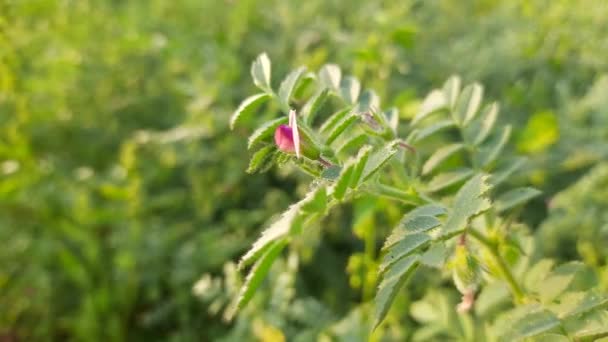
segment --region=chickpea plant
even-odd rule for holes
[[[312,177],[309,193],[288,208],[276,221],[266,228],[237,264],[240,270],[249,270],[234,303],[234,314],[247,305],[280,253],[313,221],[322,219],[333,207],[349,202],[363,194],[392,199],[401,203],[407,210],[379,249],[376,262],[379,282],[373,302],[375,308],[369,331],[380,330],[395,298],[418,268],[427,267],[450,276],[455,287],[461,294],[461,302],[452,310],[463,318],[448,323],[436,316],[420,314],[422,308],[432,308],[439,295],[430,295],[412,304],[411,315],[423,325],[416,339],[422,340],[440,336],[458,340],[516,341],[520,340],[565,341],[593,340],[608,335],[608,298],[598,290],[586,266],[578,261],[557,265],[555,261],[538,255],[535,239],[517,217],[526,202],[540,195],[539,191],[530,187],[507,188],[508,181],[525,163],[524,159],[510,154],[506,148],[512,132],[511,125],[499,125],[499,104],[483,102],[483,87],[476,83],[464,86],[458,77],[450,77],[441,88],[429,92],[413,119],[402,123],[396,108],[381,108],[379,97],[371,90],[361,91],[361,84],[355,77],[343,76],[338,66],[327,64],[314,74],[303,67],[294,70],[285,77],[276,91],[271,84],[271,62],[266,54],[260,54],[251,67],[253,82],[262,91],[245,99],[234,113],[230,121],[231,129],[247,121],[254,121],[260,104],[276,111],[276,119],[261,123],[248,139],[248,148],[254,151],[247,172],[265,172],[276,165],[291,163]]]

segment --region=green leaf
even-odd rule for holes
[[[363,171],[362,181],[366,181],[368,179],[381,169],[392,157],[396,154],[397,150],[396,146],[397,142],[393,141],[388,143],[383,147],[375,152],[370,156],[368,161]]]
[[[559,304],[552,305],[550,308],[553,312],[557,314],[560,319],[566,319],[584,314],[594,310],[605,309],[608,305],[608,297],[604,294],[593,291],[589,291],[587,292],[569,292],[560,297]]]
[[[267,138],[272,136],[276,130],[277,127],[282,124],[286,124],[288,121],[288,117],[281,117],[274,120],[266,122],[252,133],[248,139],[248,149],[249,149],[263,141]]]
[[[355,164],[351,162],[343,167],[339,177],[334,185],[333,190],[333,196],[338,200],[342,199],[351,181],[351,177],[355,168]]]
[[[408,217],[419,216],[438,216],[447,214],[447,211],[445,207],[439,204],[435,203],[431,204],[427,204],[422,206],[420,206],[414,209],[407,214]]]
[[[401,220],[396,228],[395,227],[386,240],[381,250],[385,250],[389,248],[409,234],[426,232],[434,228],[438,227],[441,223],[435,216],[418,214],[414,211],[405,215]]]
[[[256,59],[253,63],[251,67],[251,74],[255,85],[259,88],[263,90],[268,93],[272,93],[271,82],[270,84],[271,74],[271,62],[266,53],[261,53]]]
[[[532,342],[571,342],[571,340],[566,336],[553,333],[546,333],[548,334],[543,334],[537,337],[533,338]]]
[[[461,83],[461,79],[457,76],[451,76],[445,83],[443,87],[443,93],[446,103],[449,108],[454,108],[460,92]]]
[[[372,150],[372,148],[369,144],[360,149],[354,161],[354,166],[353,173],[351,177],[351,181],[349,186],[354,189],[360,184],[361,177],[370,155]]]
[[[340,67],[334,64],[325,64],[319,72],[319,78],[322,83],[327,87],[337,92],[340,88],[341,76],[341,72]]]
[[[513,189],[499,196],[496,200],[495,207],[497,212],[503,212],[512,208],[520,205],[541,194],[541,191],[533,188],[527,187],[522,187]]]
[[[530,338],[550,331],[560,325],[560,322],[554,314],[544,309],[539,304],[531,304],[519,307],[513,310],[509,313],[498,318],[494,330],[500,338],[499,341],[511,342],[520,341],[526,338]]]
[[[309,213],[316,213],[324,211],[326,209],[328,201],[326,187],[324,186],[320,186],[315,189],[309,192],[303,201],[302,208],[301,206],[302,211]]]
[[[336,180],[339,176],[341,172],[342,168],[340,166],[336,165],[332,165],[332,166],[324,170],[321,175],[322,178],[330,180]]]
[[[463,127],[466,127],[475,116],[480,107],[483,95],[483,87],[476,83],[464,88],[456,103],[453,113],[454,120]]]
[[[452,209],[442,228],[441,236],[445,238],[459,233],[463,231],[471,218],[490,208],[491,204],[486,195],[490,188],[487,181],[488,176],[483,174],[477,174],[463,185],[463,187],[457,192],[452,205]]]
[[[443,242],[438,242],[433,244],[432,244],[430,248],[425,252],[424,252],[420,258],[420,262],[424,265],[431,267],[440,269],[443,268],[446,259],[448,255],[448,250]]]
[[[254,173],[261,169],[265,168],[267,164],[272,161],[272,157],[275,150],[275,146],[265,146],[259,150],[253,155],[251,159],[247,170],[245,171],[248,173]]]
[[[348,154],[349,150],[354,150],[359,148],[365,144],[368,140],[368,136],[364,133],[360,134],[346,140],[341,146],[337,148],[337,154],[339,155]]]
[[[491,175],[490,182],[494,187],[502,183],[516,171],[520,169],[526,162],[525,158],[514,158],[499,166],[495,172]]]
[[[379,286],[375,299],[375,308],[376,306],[373,328],[374,329],[380,324],[386,315],[398,291],[404,283],[415,270],[419,263],[418,257],[417,255],[413,255],[400,260],[394,265],[387,270],[383,277],[383,279]]]
[[[426,175],[430,173],[438,166],[447,159],[460,151],[464,148],[464,144],[457,143],[456,144],[452,144],[444,146],[435,151],[424,164],[422,170],[422,174]]]
[[[524,279],[524,286],[528,289],[532,291],[542,291],[542,282],[549,274],[554,267],[555,261],[551,259],[541,259],[536,263],[528,270]]]
[[[256,108],[270,97],[270,95],[265,93],[261,93],[249,97],[244,100],[239,106],[236,110],[231,117],[230,122],[230,128],[234,130],[234,126],[243,118],[241,117],[251,114]]]
[[[471,142],[475,145],[478,145],[485,141],[485,140],[492,131],[496,122],[498,116],[499,108],[498,103],[492,103],[484,108],[481,114],[467,126],[466,126],[464,130],[464,134],[466,141]]]
[[[378,272],[383,273],[396,262],[402,258],[409,255],[422,248],[424,248],[430,243],[431,239],[429,235],[422,233],[414,233],[405,236],[395,244],[388,248],[388,251],[384,257]]]
[[[511,134],[511,126],[507,124],[500,133],[481,147],[478,154],[476,155],[477,163],[482,169],[486,167],[496,160],[496,158],[500,155]]]
[[[584,267],[582,263],[578,262],[570,262],[556,267],[534,290],[538,291],[541,302],[546,303],[550,303],[570,287],[571,284],[577,275]]]
[[[415,137],[414,142],[418,142],[434,134],[439,132],[450,128],[455,127],[454,121],[450,119],[446,119],[448,120],[443,120],[435,123],[418,131]]]
[[[341,80],[340,86],[340,95],[347,103],[352,104],[356,103],[359,96],[360,90],[360,83],[355,77],[349,76]]]
[[[252,268],[240,290],[236,304],[237,310],[242,308],[249,302],[267,274],[274,261],[279,255],[287,243],[286,239],[280,239],[282,240],[274,241],[272,244],[264,253]]]
[[[290,102],[295,88],[302,76],[306,70],[306,67],[301,67],[294,70],[281,82],[278,93],[279,99],[281,104],[287,112],[290,108]]]
[[[461,168],[456,170],[443,173],[441,173],[433,178],[428,185],[428,191],[432,193],[432,192],[436,192],[458,183],[465,180],[474,174],[474,170],[467,168]]]
[[[351,124],[357,120],[357,115],[351,112],[344,116],[341,121],[337,122],[332,128],[327,131],[326,136],[327,134],[326,144],[330,144],[348,128]]]
[[[302,109],[301,114],[302,117],[305,123],[312,123],[315,117],[319,110],[327,100],[329,96],[329,88],[323,88],[315,93],[306,103]]]
[[[484,286],[475,301],[475,314],[481,317],[490,315],[504,305],[508,305],[511,301],[511,294],[509,288],[505,282],[497,281]]]
[[[347,107],[336,112],[326,119],[322,125],[319,130],[321,134],[326,135],[328,135],[330,131],[334,129],[334,127],[344,120],[344,118],[350,114],[351,114],[351,108]]]
[[[442,109],[446,108],[447,103],[446,98],[443,92],[438,90],[432,90],[427,96],[423,102],[420,109],[411,121],[411,125],[414,126],[432,114],[437,112]]]
[[[364,112],[372,110],[376,110],[380,108],[380,100],[377,94],[373,90],[367,89],[361,94],[357,108],[357,112]]]
[[[602,310],[595,310],[583,315],[582,317],[574,317],[567,320],[564,323],[565,330],[573,337],[575,341],[595,341],[599,342],[601,337],[608,337],[608,311]]]
[[[531,154],[537,154],[546,150],[559,139],[559,126],[557,116],[553,113],[549,111],[536,113],[530,117],[526,125],[517,138],[517,147],[520,152]]]

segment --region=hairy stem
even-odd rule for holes
[[[497,246],[481,233],[473,229],[468,229],[467,232],[474,238],[482,244],[491,254],[495,260],[500,270],[508,284],[514,296],[517,303],[521,303],[524,297],[524,293],[521,287],[515,279],[509,267],[506,262],[502,257],[499,252]]]

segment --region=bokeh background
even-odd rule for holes
[[[563,259],[580,258],[605,272],[608,225],[608,2],[601,0],[422,1],[232,0],[119,1],[111,0],[0,0],[0,341],[136,341],[279,340],[292,337],[306,341],[325,329],[352,334],[353,308],[361,302],[353,269],[347,270],[348,256],[363,244],[350,231],[352,214],[364,212],[365,208],[342,208],[325,222],[331,228],[325,240],[306,254],[297,280],[274,280],[268,306],[260,305],[237,321],[225,322],[221,312],[231,294],[227,289],[236,279],[233,262],[245,251],[268,219],[296,199],[298,186],[311,180],[305,175],[273,170],[265,174],[247,175],[246,129],[228,130],[228,120],[234,108],[254,90],[249,73],[250,62],[261,52],[267,52],[273,63],[273,84],[292,68],[303,65],[314,71],[327,62],[336,63],[381,95],[384,103],[397,106],[404,120],[413,115],[426,93],[457,73],[467,82],[480,81],[485,87],[485,98],[501,101],[502,120],[516,126],[510,148],[530,157],[524,180],[543,191],[543,197],[530,205],[521,218],[543,237],[547,254]],[[279,311],[281,290],[296,291],[303,300]],[[292,268],[291,256],[275,267]]]

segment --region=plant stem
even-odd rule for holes
[[[489,250],[491,254],[495,260],[500,270],[508,284],[514,296],[517,303],[521,303],[523,301],[524,295],[523,291],[520,285],[518,284],[506,262],[501,256],[496,245],[492,242],[485,236],[481,233],[473,229],[468,229],[467,232]]]

